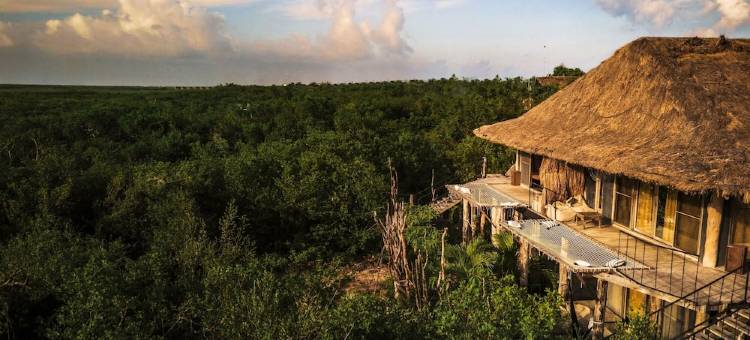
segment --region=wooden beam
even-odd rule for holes
[[[608,282],[604,280],[599,279],[597,282],[597,286],[595,307],[593,313],[593,319],[592,340],[600,340],[604,338],[605,318],[607,299]]]
[[[519,241],[518,267],[519,269],[519,285],[525,288],[528,284],[528,277],[530,254],[530,245],[525,239],[521,238]]]
[[[707,226],[704,253],[702,259],[703,266],[710,267],[716,267],[718,258],[719,248],[720,228],[722,220],[722,213],[725,199],[721,195],[713,194],[710,202],[707,208]]]

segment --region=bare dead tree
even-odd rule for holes
[[[390,201],[387,206],[384,218],[378,218],[377,214],[374,214],[376,224],[381,234],[384,249],[388,256],[388,267],[394,283],[394,295],[397,299],[404,298],[407,300],[411,299],[414,284],[412,276],[412,270],[408,258],[406,237],[404,232],[407,226],[406,221],[406,215],[403,202],[398,199],[398,180],[396,171],[391,165],[389,159],[389,164],[391,179]]]

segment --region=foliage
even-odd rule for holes
[[[580,68],[569,68],[564,65],[565,64],[561,64],[557,66],[556,66],[553,70],[552,76],[581,76],[585,74]]]
[[[500,280],[488,278],[479,285],[468,284],[460,286],[439,302],[435,309],[435,332],[441,337],[465,339],[488,339],[492,338],[511,339],[549,339],[555,327],[561,320],[560,309],[563,302],[555,292],[549,292],[545,295],[539,296],[527,294],[523,289],[513,283],[512,277],[506,277]]]
[[[518,116],[523,111],[522,99],[533,97],[536,103],[554,93],[554,87],[529,86],[522,78],[462,81],[455,79],[339,85],[322,84],[277,86],[222,86],[205,90],[179,90],[163,88],[0,86],[0,335],[9,338],[312,338],[431,337],[436,330],[432,308],[422,313],[375,296],[345,296],[342,290],[342,264],[381,249],[372,221],[372,212],[382,208],[389,187],[386,159],[391,158],[400,175],[401,193],[419,193],[430,186],[433,170],[437,186],[479,176],[482,156],[488,158],[489,172],[503,172],[512,161],[510,150],[473,138],[470,132],[478,126]],[[440,232],[429,225],[434,217],[427,210],[415,208],[409,215],[414,227],[409,236],[413,247],[429,250],[431,262],[437,260]],[[475,282],[467,286],[455,278],[455,289],[476,289],[492,277],[479,267],[458,271]],[[485,246],[478,247],[460,256],[484,256]],[[438,271],[436,263],[430,262],[430,277]]]
[[[617,340],[629,340],[652,339],[658,338],[658,331],[657,324],[646,315],[643,313],[631,313],[626,320],[620,321],[617,323],[614,335],[610,338]]]

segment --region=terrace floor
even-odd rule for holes
[[[672,301],[684,296],[690,295],[680,303],[693,308],[724,303],[746,301],[747,277],[745,274],[727,274],[723,270],[702,266],[694,256],[688,255],[677,249],[629,230],[625,230],[617,226],[609,225],[596,226],[579,224],[574,222],[564,222],[565,225],[586,237],[616,253],[619,258],[643,264],[645,266],[625,267],[594,275],[624,287],[633,288],[668,301]],[[510,201],[532,206],[533,195],[527,187],[511,185],[509,178],[499,175],[493,175],[460,186],[470,190],[472,195],[466,195],[466,189],[463,196],[469,199],[473,204],[487,207]],[[696,288],[706,287],[695,293]],[[544,212],[534,211],[543,216]],[[522,237],[526,236],[513,232]]]

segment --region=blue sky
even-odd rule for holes
[[[588,70],[609,56],[619,47],[640,36],[715,36],[722,33],[734,38],[750,36],[750,0],[585,0],[529,1],[431,0],[0,0],[0,83],[30,83],[120,85],[211,85],[220,83],[263,84],[294,82],[343,82],[446,77],[454,74],[460,77],[482,78],[544,75],[560,62]]]

